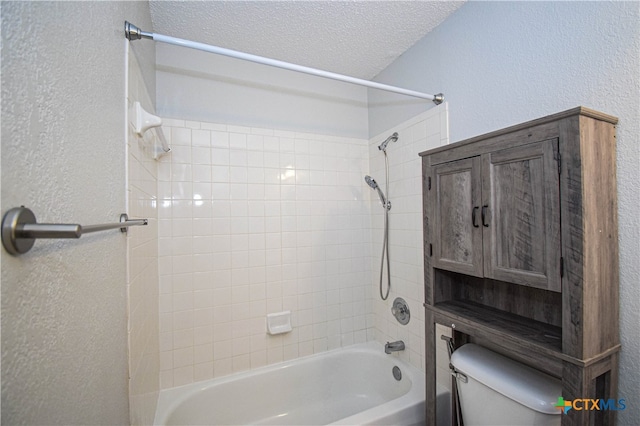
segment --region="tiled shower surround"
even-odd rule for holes
[[[163,126],[173,152],[159,161],[158,175],[160,314],[160,386],[165,388],[226,375],[359,342],[374,338],[370,254],[371,240],[370,195],[362,177],[369,172],[368,141],[364,140],[166,119]],[[266,334],[266,314],[291,310],[293,329],[291,333],[274,336]]]
[[[166,388],[221,376],[369,340],[386,341],[403,339],[408,349],[396,355],[424,370],[421,162],[417,153],[449,142],[446,103],[417,116],[380,135],[367,140],[171,119],[162,120],[173,152],[158,161],[158,214],[160,302],[160,387]],[[382,238],[382,210],[376,194],[366,184],[363,177],[370,173],[385,190],[383,155],[376,146],[396,130],[400,140],[389,145],[390,177],[390,241],[392,288],[388,301],[379,300],[378,284]],[[293,332],[272,337],[266,333],[266,314],[291,310]],[[401,326],[389,312],[394,297],[403,297],[411,307],[412,319],[408,326]],[[440,350],[438,360],[445,385],[446,353]]]
[[[375,340],[382,343],[389,341],[403,340],[407,346],[399,356],[424,371],[425,367],[424,345],[424,289],[422,205],[422,173],[420,152],[449,143],[447,103],[445,103],[413,118],[371,139],[369,146],[370,175],[374,178],[393,205],[389,213],[389,254],[391,274],[391,289],[387,301],[382,301],[379,295],[380,259],[383,240],[384,211],[378,197],[373,190],[369,190],[371,198],[372,236],[372,284],[371,291],[375,324]],[[399,324],[391,313],[391,306],[396,297],[404,298],[410,308],[411,318],[407,326]],[[438,383],[450,387],[446,346],[439,340],[438,363]],[[377,147],[394,132],[398,132],[398,140],[387,145],[389,168],[389,190],[387,195],[384,160],[384,155]],[[440,327],[437,334],[449,334],[448,328]],[[386,293],[386,269],[382,288]]]

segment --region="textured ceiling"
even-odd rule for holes
[[[465,2],[459,1],[272,1],[172,1],[150,0],[153,28],[144,30],[205,43],[370,80],[426,34],[432,30]]]

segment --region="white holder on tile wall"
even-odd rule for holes
[[[267,329],[269,334],[272,335],[287,333],[292,331],[291,320],[291,311],[282,311],[284,312],[273,313],[267,315]]]
[[[142,138],[146,131],[152,128],[156,128],[156,133],[157,139],[160,143],[160,150],[155,149],[154,158],[157,159],[171,151],[170,147],[169,147],[161,127],[162,123],[162,119],[161,118],[150,113],[143,109],[139,102],[135,102],[133,113],[132,121],[134,125],[136,134]]]

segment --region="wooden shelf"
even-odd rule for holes
[[[530,345],[538,346],[543,353],[560,358],[562,351],[562,329],[558,327],[486,306],[471,301],[457,300],[438,303],[432,308],[435,313],[448,316],[454,323],[462,321],[466,324],[495,337],[496,343],[505,339],[509,339],[526,342]]]

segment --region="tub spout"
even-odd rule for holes
[[[391,352],[401,351],[405,349],[405,345],[403,341],[399,340],[400,341],[390,342],[392,343],[388,342],[385,344],[385,353],[387,354],[391,354]]]

